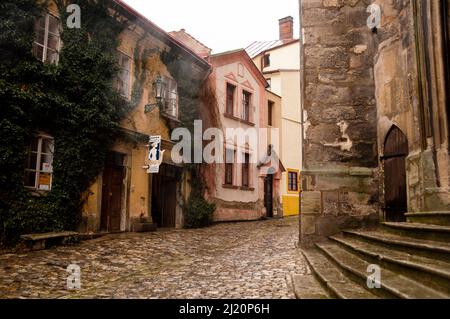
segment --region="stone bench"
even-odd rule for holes
[[[53,241],[58,240],[62,241],[68,238],[78,237],[79,234],[77,232],[69,231],[63,232],[56,232],[37,234],[26,234],[21,236],[21,239],[25,241],[29,245],[32,250],[42,250],[46,248],[46,242],[50,240]]]

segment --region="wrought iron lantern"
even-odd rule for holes
[[[153,103],[145,105],[145,113],[148,113],[152,111],[156,108],[160,108],[162,107],[166,89],[166,83],[165,83],[160,75],[158,75],[155,80],[153,84],[153,93],[157,103]]]

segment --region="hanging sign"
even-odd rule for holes
[[[155,174],[159,173],[159,168],[163,161],[163,156],[165,151],[161,150],[161,140],[162,142],[161,136],[150,136],[148,148],[148,155],[146,161],[147,166],[143,166],[144,169],[147,169],[147,173],[150,174]]]
[[[49,191],[51,186],[51,176],[50,174],[42,173],[39,176],[39,190]]]

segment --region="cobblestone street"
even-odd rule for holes
[[[288,218],[283,220],[273,220],[243,223],[219,224],[209,228],[198,230],[160,230],[154,233],[112,235],[85,242],[77,246],[60,247],[21,255],[9,254],[0,256],[0,298],[295,298],[287,278],[291,272],[301,273],[306,271],[303,259],[295,247],[298,235],[298,218]],[[70,263],[81,266],[81,290],[73,291],[66,290],[67,267]]]

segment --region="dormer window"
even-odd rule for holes
[[[47,14],[36,21],[35,28],[35,40],[33,44],[33,53],[36,58],[43,62],[52,63],[57,64],[59,59],[60,39],[60,20],[51,14]]]

